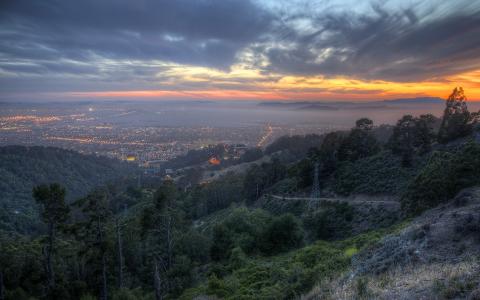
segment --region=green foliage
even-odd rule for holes
[[[40,258],[42,257],[42,245],[39,240],[32,242],[27,238],[15,233],[0,231],[0,267],[3,274],[4,285],[7,290],[7,299],[28,299],[28,295],[40,295],[44,289],[44,281],[45,277],[44,273],[43,262]]]
[[[285,166],[277,159],[273,159],[271,163],[263,163],[260,165],[255,165],[250,168],[245,176],[243,187],[243,192],[248,204],[255,202],[263,193],[266,189],[270,187],[274,184],[283,179],[284,179],[287,174],[287,170]]]
[[[57,233],[56,232],[59,227],[63,225],[68,218],[69,209],[65,202],[65,189],[58,184],[52,184],[48,186],[44,185],[38,186],[33,189],[33,195],[36,201],[41,205],[42,209],[41,215],[43,220],[47,225],[48,229],[47,233],[48,235],[45,244],[44,253],[45,251],[45,261],[47,280],[47,290],[49,297],[51,297],[56,294],[53,264],[54,255],[56,248],[55,242]]]
[[[311,159],[302,159],[302,160],[292,166],[288,169],[288,174],[290,178],[295,178],[298,185],[298,188],[305,188],[312,185],[312,176],[314,169],[314,165]]]
[[[211,240],[206,237],[207,236],[200,234],[197,230],[191,229],[181,236],[175,246],[178,253],[190,258],[193,263],[202,264],[207,263],[209,259],[210,249],[211,245],[210,244]]]
[[[273,219],[262,234],[260,241],[257,242],[259,248],[266,254],[272,254],[284,252],[299,246],[303,240],[303,232],[298,221],[292,214],[285,214]]]
[[[66,198],[67,202],[86,195],[94,187],[133,173],[134,167],[115,160],[91,155],[85,155],[72,151],[49,147],[37,147],[8,146],[0,148],[0,194],[0,229],[30,233],[34,232],[38,233],[40,228],[37,209],[32,196],[32,190],[34,186],[53,182],[59,183],[66,188]]]
[[[115,300],[137,300],[142,299],[136,295],[135,295],[134,291],[127,289],[123,288],[118,290],[113,293],[112,298]]]
[[[40,204],[41,208],[41,215],[44,222],[52,226],[56,226],[66,221],[68,217],[69,209],[65,202],[65,197],[66,191],[61,185],[54,183],[55,184],[37,186],[33,188],[33,197],[35,198],[36,202]]]
[[[352,207],[345,203],[326,205],[313,213],[301,215],[302,222],[292,214],[273,215],[263,210],[241,206],[253,204],[263,194],[294,194],[301,190],[305,191],[310,187],[314,162],[320,162],[320,176],[323,187],[333,187],[336,192],[345,195],[356,193],[375,194],[400,194],[408,187],[403,199],[403,206],[410,212],[418,212],[449,199],[462,188],[480,183],[480,146],[471,144],[429,155],[432,133],[431,116],[407,117],[400,120],[391,140],[392,151],[380,151],[371,119],[360,119],[349,133],[335,132],[322,137],[284,137],[267,148],[267,153],[279,152],[300,159],[290,164],[275,158],[270,162],[252,166],[245,175],[228,174],[218,180],[192,187],[184,191],[171,181],[163,182],[156,191],[127,186],[119,188],[115,185],[99,190],[77,201],[66,228],[58,237],[57,259],[53,260],[58,298],[67,299],[99,294],[99,289],[105,281],[111,299],[153,299],[154,291],[169,299],[191,299],[201,295],[230,299],[296,299],[319,281],[338,275],[349,267],[352,257],[399,227],[379,230],[340,240],[351,235]],[[20,299],[45,295],[44,283],[47,276],[41,258],[44,253],[43,236],[22,237],[0,230],[0,269],[3,273],[8,296]],[[51,213],[67,206],[48,206],[48,199],[62,199],[62,189],[43,186],[33,192],[43,210],[42,216],[46,222],[54,219],[61,223],[67,219]],[[192,154],[192,160],[209,158],[212,153],[223,153],[225,147],[211,147],[204,152]],[[359,299],[371,297],[367,282],[359,280],[356,286]],[[246,161],[255,160],[261,155],[261,150],[255,148],[241,159]],[[404,150],[412,164],[411,168],[402,168],[402,157]],[[0,227],[13,228],[2,216],[0,209]],[[283,212],[297,212],[290,205]],[[124,281],[118,279],[120,270],[124,271]],[[0,167],[0,175],[11,175]],[[314,243],[301,249],[305,241]],[[391,128],[383,128],[382,133],[391,132]],[[296,208],[304,213],[303,203]]]
[[[391,194],[396,195],[403,192],[411,179],[415,175],[417,171],[424,163],[421,158],[416,159],[412,168],[403,168],[401,160],[389,151],[383,151],[375,155],[352,162],[343,163],[339,168],[335,174],[334,188],[337,193],[345,195],[356,194]]]
[[[230,257],[230,252],[234,245],[232,235],[231,237],[230,232],[226,226],[222,224],[218,224],[220,225],[215,226],[213,230],[213,236],[212,245],[210,251],[210,255],[213,261],[217,261],[226,259]]]
[[[447,99],[441,126],[439,131],[438,138],[441,143],[446,143],[455,139],[469,135],[471,133],[474,124],[477,120],[478,114],[471,114],[468,110],[466,102],[466,97],[462,87],[458,88],[455,88],[452,93]]]
[[[236,247],[243,252],[249,254],[263,254],[270,255],[287,251],[300,245],[303,240],[303,233],[299,221],[291,214],[282,215],[277,217],[272,217],[263,210],[249,210],[246,208],[237,208],[229,216],[213,228],[212,248],[210,253],[213,260],[218,261],[224,261],[231,258],[232,251]]]
[[[162,184],[157,190],[154,195],[154,202],[155,208],[159,211],[163,211],[165,210],[173,204],[177,197],[177,189],[173,181],[167,180],[162,183]]]
[[[376,138],[372,132],[373,123],[370,119],[364,118],[356,121],[356,127],[351,130],[348,136],[343,139],[340,146],[338,150],[338,159],[341,161],[353,161],[373,155],[380,150],[380,146]]]
[[[346,203],[334,203],[323,209],[315,211],[312,213],[305,216],[304,223],[306,229],[313,240],[320,239],[326,240],[331,239],[336,239],[348,236],[351,230],[351,222],[353,218],[353,207]]]
[[[267,215],[261,210],[250,211],[246,208],[237,208],[227,218],[213,228],[213,235],[211,253],[212,260],[224,260],[230,258],[230,253],[234,247],[238,247],[248,254],[256,251],[257,247],[256,243],[260,236],[262,229],[266,227],[266,223],[269,219]]]
[[[410,115],[404,115],[397,123],[393,130],[393,133],[389,141],[389,146],[392,150],[392,152],[402,157],[402,164],[405,166],[410,166],[412,162],[415,153],[425,153],[429,151],[434,137],[433,130],[433,125],[435,122],[435,117],[431,115],[421,115],[420,117],[416,118]]]
[[[402,197],[402,206],[407,212],[415,214],[436,206],[450,199],[462,189],[480,183],[480,148],[479,144],[469,143],[452,152],[434,152],[423,169],[419,172]]]
[[[247,260],[246,256],[242,249],[243,248],[237,247],[231,251],[230,261],[229,259],[229,265],[233,270],[238,269],[246,265]]]
[[[238,252],[238,256],[242,257],[240,268],[237,262],[237,254],[232,255],[231,263],[235,262],[235,267],[231,266],[231,273],[221,275],[212,275],[207,283],[185,291],[179,299],[191,299],[201,295],[214,295],[223,299],[292,299],[311,289],[315,283],[342,273],[350,266],[351,258],[353,254],[373,245],[387,234],[400,230],[404,224],[387,229],[373,231],[348,239],[336,242],[318,241],[311,245],[276,256],[256,257],[245,258],[237,247],[233,252]]]
[[[223,209],[227,208],[234,203],[241,203],[243,200],[243,177],[232,174],[228,174],[219,179],[204,185],[194,187],[192,191],[188,194],[184,200],[183,206],[188,216],[193,219],[199,218]]]
[[[333,132],[326,135],[321,146],[319,150],[317,159],[321,162],[322,169],[322,174],[323,176],[327,175],[328,176],[336,170],[338,162],[338,152],[343,143],[344,143],[345,139],[344,135],[340,132]]]

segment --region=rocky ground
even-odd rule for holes
[[[480,299],[480,187],[463,190],[449,203],[428,211],[416,218],[403,230],[397,234],[388,236],[375,246],[354,256],[352,260],[352,269],[342,277],[332,281],[320,284],[304,299]]]

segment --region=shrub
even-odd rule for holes
[[[351,230],[351,226],[350,222],[352,221],[354,213],[353,207],[346,203],[334,203],[324,209],[313,213],[304,218],[304,226],[309,231],[310,235],[313,239],[322,239],[327,240],[347,236]]]
[[[382,151],[376,155],[352,162],[343,163],[337,171],[335,175],[335,179],[334,188],[337,193],[344,195],[348,195],[353,193],[358,194],[398,194],[405,190],[410,180],[414,175],[419,167],[424,164],[420,159],[414,163],[415,167],[409,168],[403,168],[402,163],[400,158],[394,155],[389,151]]]
[[[405,210],[410,213],[415,214],[419,213],[429,208],[434,207],[450,199],[458,193],[461,189],[475,185],[480,183],[480,146],[473,143],[469,143],[452,152],[436,152],[432,155],[427,164],[420,172],[409,186],[402,198],[402,205]]]
[[[371,297],[371,293],[368,287],[368,279],[363,277],[361,277],[357,279],[355,287],[356,291],[356,296],[360,299],[370,299]]]
[[[226,226],[222,224],[214,226],[213,233],[213,238],[212,245],[210,249],[210,255],[213,260],[218,261],[226,259],[230,256],[230,252],[232,248],[233,244],[233,240],[230,232]]]
[[[296,218],[291,214],[287,214],[274,218],[263,233],[258,245],[265,254],[272,254],[286,251],[298,246],[303,242],[303,232]]]

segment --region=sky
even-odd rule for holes
[[[476,0],[415,0],[318,0],[71,0],[1,0],[0,5],[0,101],[25,101],[115,99],[151,99],[272,100],[355,101],[432,96],[445,98],[455,86],[463,86],[469,99],[480,100],[480,1]]]

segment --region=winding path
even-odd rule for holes
[[[339,203],[346,203],[358,205],[359,204],[370,204],[368,205],[376,204],[376,205],[380,204],[397,208],[400,208],[400,202],[393,200],[365,200],[359,199],[337,198],[331,198],[323,197],[319,198],[303,197],[290,197],[271,194],[266,194],[265,197],[269,197],[277,200],[284,201],[311,201]]]

